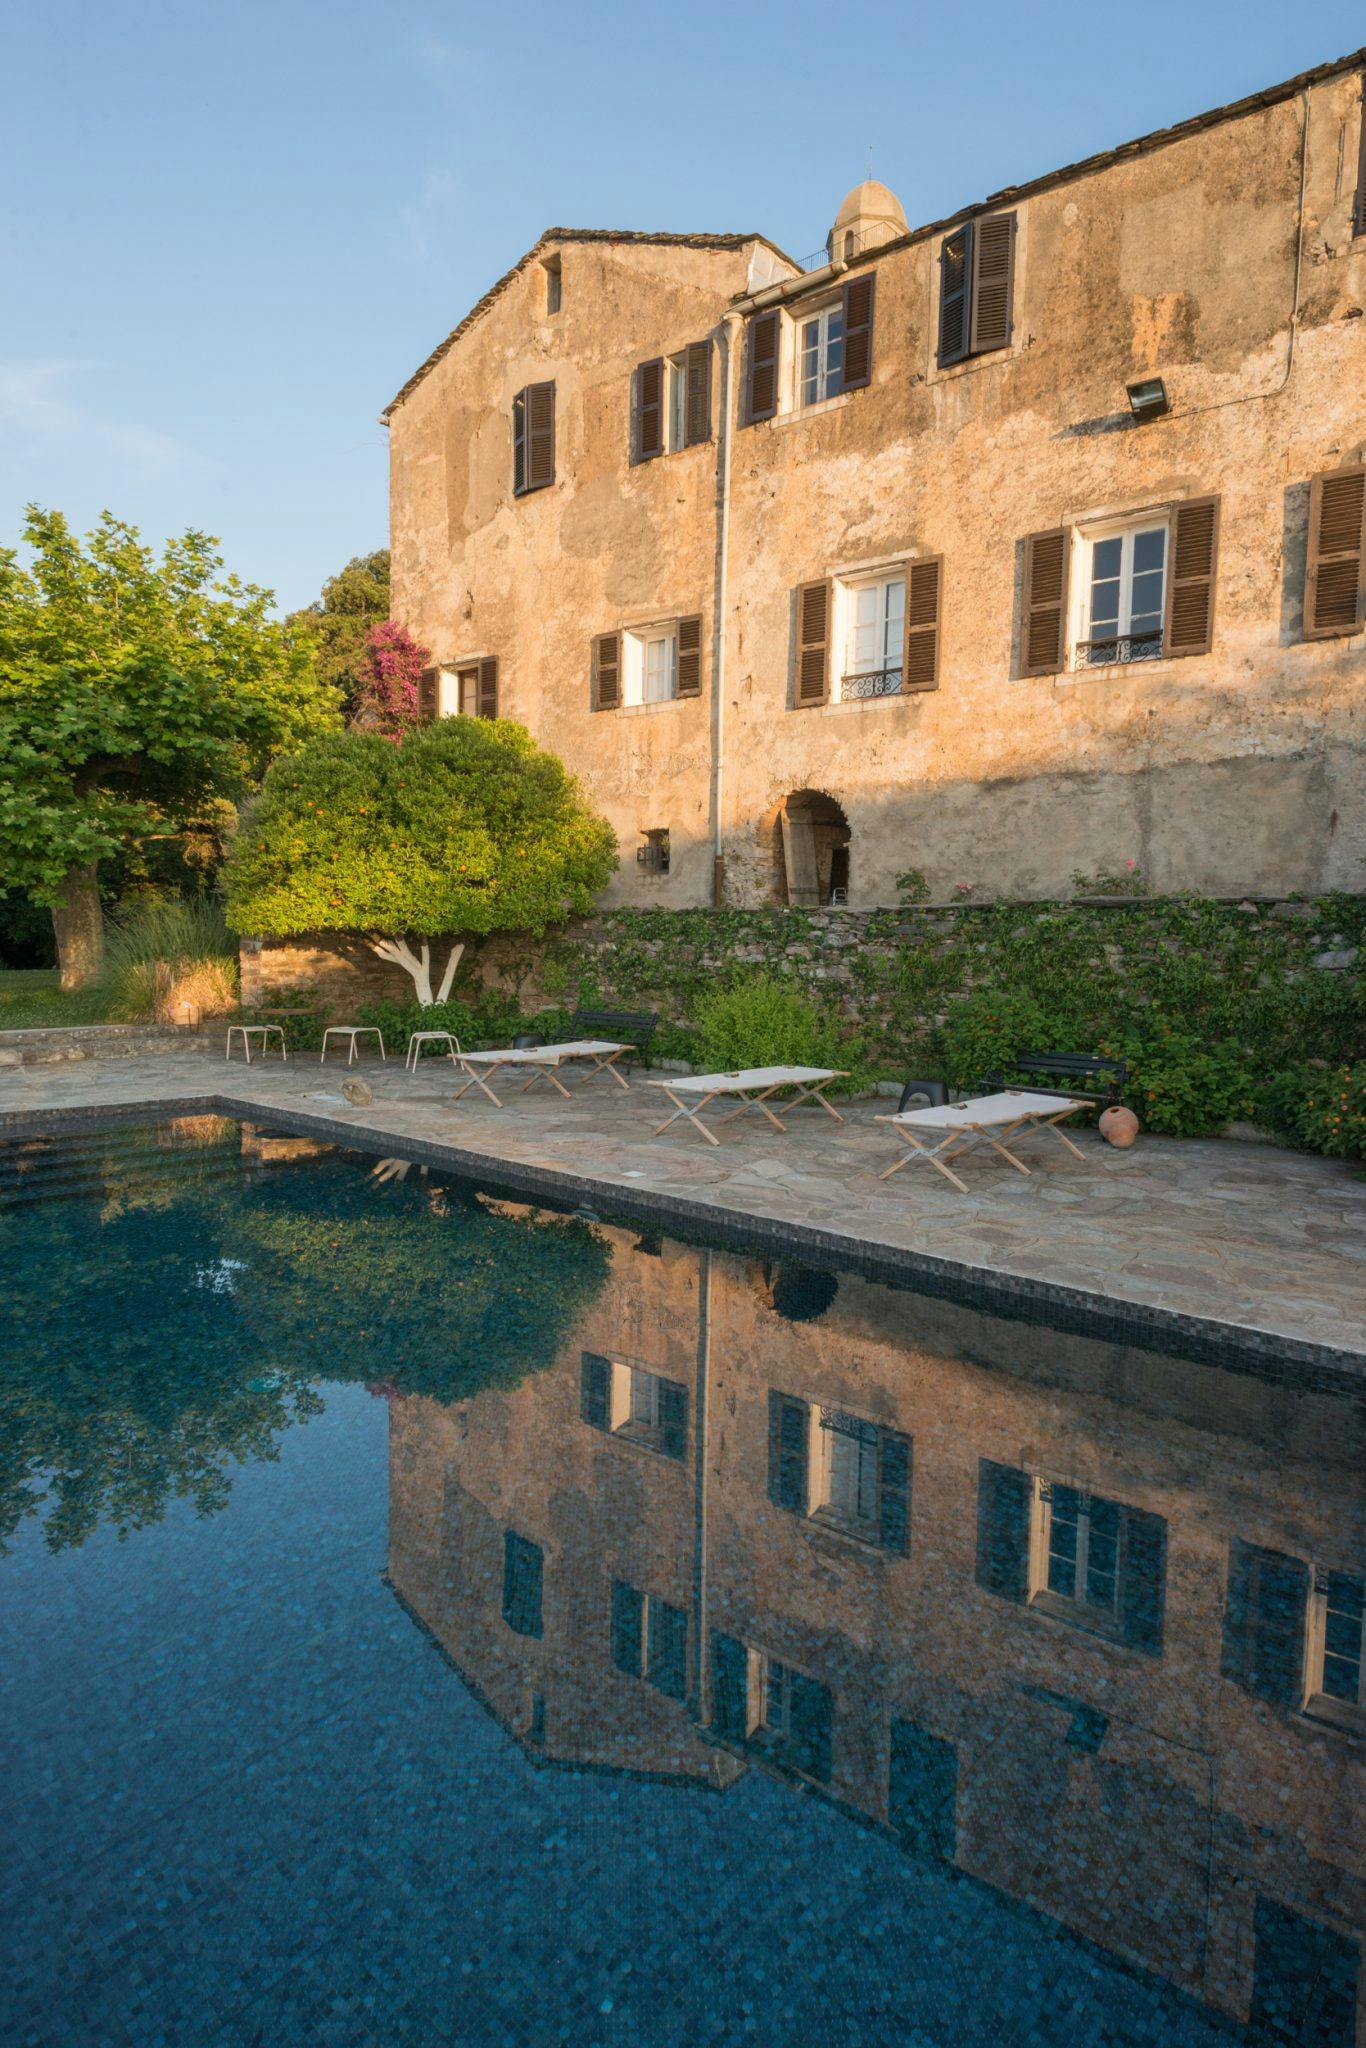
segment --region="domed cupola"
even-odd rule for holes
[[[827,249],[830,260],[848,261],[865,250],[884,244],[908,232],[908,223],[903,209],[895,194],[879,181],[868,179],[856,186],[844,199],[827,240]]]

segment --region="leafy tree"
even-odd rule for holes
[[[376,953],[410,973],[421,1004],[445,1000],[464,942],[454,944],[439,991],[432,993],[430,939],[441,934],[482,935],[504,929],[539,934],[552,924],[589,911],[616,864],[612,828],[588,809],[572,776],[517,723],[458,716],[417,728],[398,745],[360,730],[324,738],[272,768],[238,836],[227,870],[229,917],[236,931],[267,937],[330,929],[365,932]]]
[[[0,1552],[24,1518],[41,1511],[50,1549],[78,1547],[102,1521],[123,1532],[160,1521],[173,1498],[190,1498],[201,1515],[227,1504],[233,1464],[277,1458],[280,1435],[322,1410],[321,1383],[361,1383],[450,1403],[550,1367],[607,1279],[611,1248],[587,1221],[491,1204],[458,1181],[389,1163],[383,1173],[342,1152],[267,1164],[254,1176],[240,1172],[241,1130],[218,1119],[187,1119],[174,1132],[175,1175],[141,1170],[117,1138],[104,1159],[92,1143],[90,1198],[26,1203],[0,1216],[0,1323],[13,1337],[0,1350]]]
[[[422,675],[430,662],[430,651],[416,642],[397,621],[387,620],[371,628],[366,638],[360,666],[361,690],[354,723],[389,739],[399,739],[421,720],[420,689]]]
[[[316,678],[309,650],[270,616],[271,593],[223,575],[216,542],[194,529],[169,542],[158,559],[130,527],[106,515],[83,545],[61,515],[30,507],[24,525],[32,563],[24,568],[16,550],[0,550],[0,869],[9,884],[52,910],[64,988],[98,980],[104,959],[99,867],[141,838],[184,830],[211,798],[240,796],[277,752],[295,747],[337,721],[336,697]]]
[[[339,694],[346,717],[356,716],[362,694],[364,657],[367,638],[372,628],[388,619],[390,607],[390,557],[387,548],[354,558],[337,574],[326,581],[317,603],[290,614],[286,624],[308,639],[313,648],[318,677]]]

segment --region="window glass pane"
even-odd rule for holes
[[[630,1414],[632,1421],[652,1426],[657,1425],[659,1384],[655,1375],[634,1369],[631,1376]]]
[[[904,614],[905,585],[900,578],[885,584],[883,651],[883,667],[887,669],[900,668],[903,654]]]
[[[1134,537],[1133,566],[1136,574],[1162,568],[1165,557],[1166,531],[1161,528],[1137,532]]]
[[[1078,1548],[1080,1499],[1076,1492],[1069,1487],[1055,1486],[1051,1493],[1048,1572],[1048,1585],[1050,1590],[1066,1598],[1075,1598]]]
[[[644,643],[643,698],[646,703],[654,703],[670,700],[674,694],[674,639],[672,635],[652,639]]]
[[[1086,1600],[1090,1604],[1112,1612],[1116,1604],[1119,1558],[1120,1512],[1115,1504],[1101,1499],[1089,1502],[1088,1521]]]
[[[1093,581],[1110,578],[1118,578],[1121,567],[1123,542],[1121,536],[1114,536],[1095,543],[1093,551]]]

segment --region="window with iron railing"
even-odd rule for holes
[[[1121,665],[1161,657],[1163,650],[1168,528],[1164,520],[1084,539],[1086,554],[1082,632],[1073,647],[1073,668]]]

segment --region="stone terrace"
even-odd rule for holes
[[[454,1106],[452,1068],[436,1061],[409,1077],[398,1059],[355,1067],[376,1089],[373,1106],[355,1108],[341,1097],[342,1062],[227,1063],[198,1051],[19,1070],[0,1076],[0,1138],[41,1128],[51,1112],[204,1104],[227,1113],[305,1119],[314,1134],[373,1152],[397,1147],[552,1199],[652,1206],[661,1229],[794,1227],[813,1257],[883,1251],[914,1275],[1031,1298],[1045,1320],[1074,1305],[1090,1316],[1191,1319],[1213,1338],[1242,1332],[1273,1361],[1281,1345],[1328,1347],[1345,1366],[1366,1366],[1366,1177],[1349,1166],[1253,1144],[1142,1139],[1122,1153],[1083,1133],[1084,1165],[1043,1137],[1027,1141],[1028,1180],[982,1150],[965,1163],[966,1198],[926,1166],[912,1165],[885,1184],[877,1176],[896,1151],[867,1101],[845,1105],[843,1126],[805,1107],[781,1136],[755,1115],[730,1124],[713,1150],[684,1124],[655,1139],[668,1103],[638,1079],[626,1095],[601,1078],[574,1087],[568,1103],[543,1084],[496,1109],[475,1092]]]

